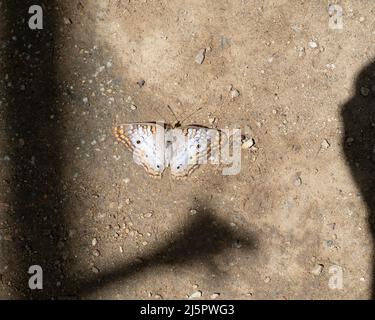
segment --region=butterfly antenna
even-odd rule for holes
[[[171,105],[167,105],[168,108],[173,115],[177,123],[181,123],[180,122],[178,119],[178,118],[171,107],[169,106]]]
[[[197,108],[194,112],[187,116],[182,120],[181,119],[181,123],[182,123],[189,118],[198,112],[202,109],[202,107],[198,107],[200,108]]]

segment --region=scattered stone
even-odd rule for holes
[[[123,253],[124,251],[122,246],[119,246],[119,249],[120,253]]]
[[[361,16],[359,19],[360,22],[364,22],[365,21],[365,17]]]
[[[92,272],[97,274],[98,273],[101,271],[96,267],[94,265],[91,270],[92,270]]]
[[[190,212],[191,215],[193,215],[197,214],[197,210],[193,209],[191,209]]]
[[[193,299],[202,297],[202,291],[199,290],[193,293],[189,296],[189,299]]]
[[[233,245],[234,248],[240,249],[242,246],[239,240],[236,240]]]
[[[92,246],[96,246],[97,244],[97,238],[93,238],[92,241]]]
[[[332,240],[327,240],[326,243],[326,245],[330,248],[334,247],[334,241]]]
[[[297,51],[298,51],[298,57],[302,58],[305,54],[305,48],[303,47],[299,47]]]
[[[151,218],[153,215],[153,211],[150,211],[143,216],[146,218]]]
[[[208,120],[210,124],[215,124],[217,120],[216,118],[209,118]]]
[[[366,97],[369,95],[370,91],[370,89],[366,87],[361,87],[360,89],[361,95],[362,95]]]
[[[300,25],[292,25],[291,28],[293,31],[297,33],[302,31],[302,26]]]
[[[145,80],[142,79],[142,80],[137,81],[137,84],[140,86],[138,87],[143,87],[145,84]]]
[[[213,293],[210,297],[211,299],[215,299],[219,297],[220,295],[220,293]]]
[[[251,149],[255,144],[255,140],[252,138],[248,138],[250,139],[245,139],[242,143],[242,144],[241,148],[244,149]]]
[[[315,266],[311,271],[312,274],[316,276],[319,276],[322,272],[324,268],[324,265],[323,264],[319,264]]]
[[[316,49],[318,47],[318,43],[314,41],[310,41],[309,40],[308,45],[311,49]]]
[[[126,200],[125,198],[125,202],[128,206],[131,202],[129,198],[128,197]]]
[[[240,92],[236,89],[231,89],[230,94],[232,99],[234,99],[240,96]]]
[[[126,184],[130,183],[130,179],[128,178],[126,178],[123,180],[125,184]]]
[[[201,49],[198,53],[195,58],[195,62],[198,64],[202,64],[205,59],[206,49]]]
[[[297,176],[294,181],[294,185],[297,186],[301,186],[302,185],[302,181],[301,177]]]
[[[267,275],[264,279],[265,284],[266,283],[269,283],[271,280],[272,279],[268,276]]]
[[[326,139],[324,139],[321,144],[321,147],[324,149],[328,149],[330,146],[330,144],[328,140]]]
[[[354,142],[354,138],[353,137],[349,137],[346,139],[346,143],[349,144],[353,143]]]
[[[130,109],[134,111],[137,110],[137,106],[133,104],[130,106]]]
[[[100,255],[100,251],[96,249],[96,250],[93,251],[93,255],[96,257],[99,257]]]
[[[72,24],[72,20],[70,18],[64,17],[63,20],[64,20],[64,24],[68,25]]]
[[[84,96],[83,101],[86,105],[88,103],[88,99],[89,98],[85,97]]]

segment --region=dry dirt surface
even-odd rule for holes
[[[29,1],[1,0],[0,9],[4,16],[0,25],[0,299],[30,298],[163,299],[365,299],[372,297],[373,250],[372,207],[374,139],[372,116],[375,94],[374,70],[375,4],[372,0],[335,0],[337,10],[330,16],[328,0],[221,0],[217,1],[195,0],[98,0],[44,1],[45,30],[27,31]],[[184,123],[219,128],[240,128],[245,136],[253,138],[256,146],[242,150],[241,173],[224,177],[219,166],[203,165],[185,180],[173,180],[168,169],[161,179],[151,179],[142,168],[133,163],[132,155],[113,137],[113,126],[126,122],[183,120],[188,116]],[[44,290],[29,290],[27,271],[30,265],[40,265],[44,272]],[[336,28],[340,23],[338,8],[342,8],[342,28]]]

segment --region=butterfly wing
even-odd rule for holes
[[[134,161],[139,165],[143,166],[148,173],[153,176],[160,176],[168,165],[165,160],[164,143],[164,126],[154,123],[130,123],[117,126],[114,130],[114,133],[118,141],[126,145],[126,146],[133,154]]]
[[[189,126],[184,128],[176,128],[171,130],[172,144],[170,159],[171,173],[173,176],[179,178],[186,177],[192,173],[200,164],[206,164],[210,160],[215,163],[219,164],[219,157],[218,159],[222,137],[222,133],[218,130],[195,126]],[[215,154],[215,158],[211,157]]]

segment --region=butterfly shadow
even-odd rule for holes
[[[355,82],[355,94],[350,100],[346,102],[342,109],[342,116],[345,132],[342,142],[343,150],[352,175],[360,191],[361,195],[367,206],[367,220],[373,243],[375,242],[375,148],[375,65],[375,60],[362,69],[357,76]],[[375,251],[373,248],[372,259],[372,298],[375,298]]]
[[[159,267],[180,267],[191,266],[195,264],[199,264],[204,266],[208,274],[215,276],[215,282],[220,281],[221,278],[226,276],[226,271],[221,270],[215,261],[220,256],[226,254],[228,250],[240,250],[248,252],[256,250],[257,246],[257,242],[253,232],[247,230],[231,227],[228,222],[219,217],[210,209],[206,208],[192,217],[192,221],[184,227],[182,231],[173,239],[153,250],[139,259],[135,262],[128,262],[120,266],[116,266],[111,270],[106,270],[99,275],[86,280],[80,284],[78,296],[82,297],[116,282],[125,280],[132,276],[141,274]]]

